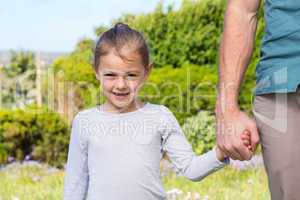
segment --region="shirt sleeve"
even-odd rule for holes
[[[72,123],[71,135],[70,140],[65,176],[64,181],[64,200],[83,200],[86,198],[88,187],[88,180],[89,180],[87,159],[88,155],[87,146],[87,141],[82,128],[83,119],[80,119],[79,114],[77,114],[74,119]]]
[[[228,162],[222,162],[217,159],[216,152],[214,149],[202,155],[197,156],[193,151],[192,147],[188,141],[183,133],[181,128],[176,119],[169,109],[163,106],[164,114],[164,120],[161,132],[162,136],[162,150],[167,154],[171,161],[175,169],[176,173],[181,174],[187,178],[193,181],[199,181],[210,174],[224,167]]]

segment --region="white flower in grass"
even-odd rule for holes
[[[183,192],[180,190],[176,188],[173,189],[166,192],[167,194],[167,198],[171,200],[176,200],[177,196],[181,195]]]
[[[209,200],[209,196],[207,195],[205,195],[203,199],[204,200]]]
[[[19,200],[19,198],[17,197],[12,197],[12,200]]]
[[[11,156],[10,157],[9,155],[8,160],[9,163],[15,161],[15,158]]]
[[[185,200],[191,200],[192,198],[191,192],[187,192],[187,194],[184,199]]]
[[[37,176],[32,176],[32,180],[35,182],[37,182],[41,180],[41,177]]]
[[[31,156],[30,155],[26,155],[24,159],[24,161],[27,161],[31,159]]]
[[[195,192],[197,193],[194,193],[194,199],[196,200],[200,200],[201,197],[199,193]]]
[[[253,179],[248,179],[247,183],[248,181],[248,184],[253,184],[254,183]]]

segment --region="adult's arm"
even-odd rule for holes
[[[219,51],[219,75],[218,94],[215,111],[216,111],[217,123],[217,144],[220,149],[233,159],[243,160],[247,160],[251,158],[252,152],[243,145],[239,135],[245,130],[249,130],[251,133],[251,138],[252,150],[255,150],[259,140],[258,134],[255,121],[242,112],[239,107],[238,102],[239,91],[242,83],[245,71],[246,71],[252,55],[255,37],[257,22],[257,16],[260,3],[260,0],[228,0],[225,16],[224,30]]]

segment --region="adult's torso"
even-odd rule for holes
[[[292,92],[296,91],[297,87],[300,83],[300,0],[265,0],[265,21],[266,25],[265,30],[265,34],[262,42],[261,51],[261,57],[256,70],[257,80],[256,94],[260,94],[278,92]]]

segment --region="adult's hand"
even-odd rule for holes
[[[217,146],[228,156],[235,160],[250,160],[253,154],[256,149],[259,142],[259,137],[257,129],[256,122],[252,119],[244,112],[238,108],[234,108],[230,110],[223,112],[218,104],[216,107],[217,131]],[[251,150],[244,145],[241,139],[241,134],[246,130],[250,131],[251,145]]]

